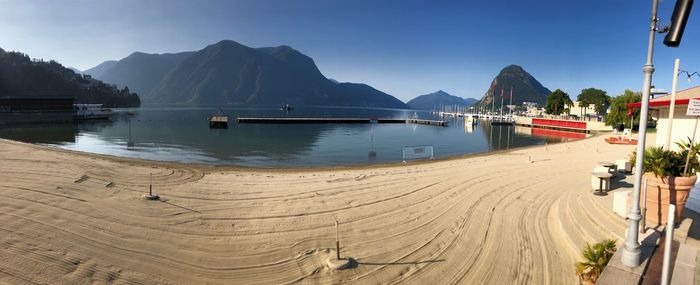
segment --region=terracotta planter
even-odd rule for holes
[[[668,216],[668,210],[669,204],[676,204],[675,221],[678,222],[690,192],[697,180],[697,176],[687,177],[657,177],[651,173],[645,173],[642,178],[647,180],[646,211],[646,224],[651,227],[666,224]]]

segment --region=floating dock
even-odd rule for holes
[[[404,121],[407,123],[414,124],[418,124],[429,125],[446,127],[448,125],[448,121],[436,120],[435,120],[415,119],[408,119]]]
[[[286,117],[282,118],[264,117],[256,117],[258,118],[250,117],[242,117],[236,119],[237,123],[262,124],[326,124],[330,123],[339,124],[364,124],[377,123],[381,124],[404,123],[421,124],[439,126],[447,126],[447,121],[440,121],[417,119],[381,119],[359,118],[294,118]]]
[[[210,117],[209,122],[210,128],[227,128],[228,126],[228,116],[224,116],[216,115]]]

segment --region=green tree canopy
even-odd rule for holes
[[[546,105],[545,107],[546,113],[556,115],[560,115],[565,109],[565,105],[570,105],[572,102],[568,94],[559,89],[557,89],[551,93],[547,97]]]
[[[640,92],[634,92],[630,90],[625,90],[623,94],[612,98],[612,102],[610,107],[610,111],[605,117],[605,121],[606,125],[610,125],[614,126],[620,123],[625,123],[630,122],[630,117],[627,116],[628,109],[627,104],[636,102],[640,102],[642,97]],[[639,120],[639,109],[635,109],[633,113],[634,118],[635,122]]]
[[[582,90],[577,99],[583,106],[587,106],[593,103],[596,114],[600,115],[604,114],[607,109],[610,105],[610,98],[605,91],[599,89],[593,88],[588,88]]]

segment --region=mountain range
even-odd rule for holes
[[[548,94],[552,93],[531,75],[520,66],[516,65],[509,65],[500,71],[498,75],[492,80],[490,87],[479,101],[477,106],[488,108],[495,107],[495,109],[499,109],[501,105],[501,93],[503,93],[503,104],[508,105],[510,101],[510,93],[512,87],[513,93],[512,101],[514,105],[520,105],[524,102],[533,102],[539,104],[539,106],[544,106]]]
[[[196,51],[166,54],[151,54],[136,52],[118,61],[107,61],[83,72],[98,79],[120,86],[127,86],[141,95],[142,101],[148,103],[278,105],[283,104],[306,105],[346,106],[397,108],[407,108],[406,104],[392,96],[364,84],[354,83],[340,83],[328,79],[319,70],[311,58],[288,46],[252,48],[230,40],[225,40]]]
[[[432,93],[419,96],[407,102],[408,107],[415,110],[434,110],[443,106],[470,106],[478,102],[478,100],[473,98],[463,98],[456,96],[450,94],[444,91],[440,90],[439,91]]]

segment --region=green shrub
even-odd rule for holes
[[[576,274],[580,280],[588,280],[595,282],[600,276],[604,268],[609,262],[616,250],[616,240],[608,239],[590,246],[592,245],[587,243],[582,252],[584,259],[584,261],[576,263]]]
[[[679,151],[666,150],[662,147],[647,147],[644,152],[643,171],[652,173],[657,177],[669,176],[674,177],[679,177],[686,173],[685,176],[693,176],[700,168],[700,162],[698,159],[698,154],[700,151],[700,144],[691,145],[691,141],[689,137],[687,141],[675,142],[680,149]],[[636,161],[636,151],[631,154],[630,162],[634,165]],[[688,171],[685,173],[685,163],[690,151],[690,157],[688,165]]]

